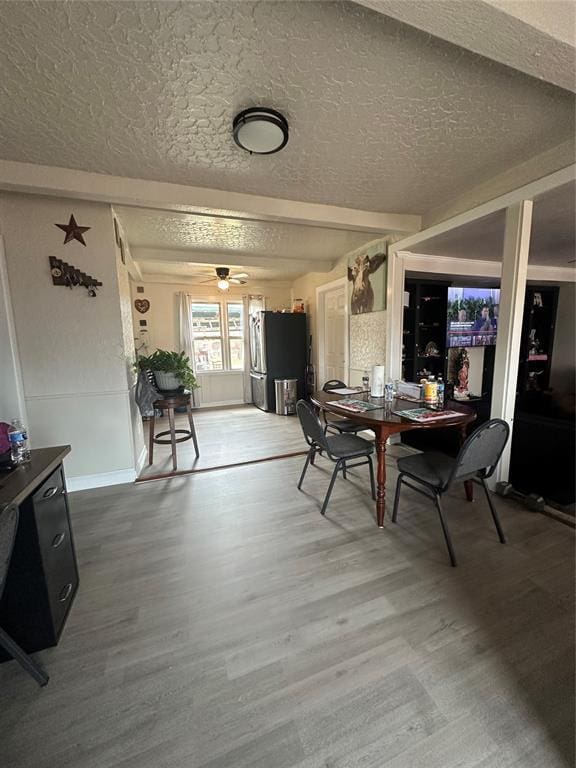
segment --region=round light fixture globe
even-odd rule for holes
[[[255,107],[244,110],[235,117],[233,123],[233,134],[235,142],[238,146],[252,154],[271,154],[279,151],[287,144],[289,137],[288,123],[282,114],[272,109]]]

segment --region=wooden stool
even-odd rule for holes
[[[153,403],[155,409],[167,410],[170,429],[154,435],[155,421],[155,413],[151,416],[149,424],[149,438],[148,461],[149,466],[153,463],[153,450],[154,444],[171,444],[173,471],[177,470],[177,461],[176,444],[192,439],[194,443],[196,457],[199,458],[199,450],[192,412],[190,393],[167,394]],[[179,407],[186,407],[190,427],[189,430],[183,429],[175,429],[174,410]],[[159,439],[166,435],[170,435],[170,439]],[[176,438],[177,433],[185,435],[182,437]]]

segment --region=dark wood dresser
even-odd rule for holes
[[[25,651],[34,652],[57,644],[77,590],[79,581],[77,564],[70,521],[68,502],[62,461],[70,451],[69,446],[33,450],[31,462],[20,466],[7,476],[0,475],[0,509],[9,503],[19,506],[19,521],[16,539],[3,596],[0,602],[0,624]],[[0,662],[10,658],[0,652]]]

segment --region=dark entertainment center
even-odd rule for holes
[[[524,493],[536,493],[561,506],[574,503],[575,472],[574,468],[575,446],[573,413],[550,388],[551,367],[559,288],[554,286],[529,285],[526,291],[516,396],[515,425],[511,457],[510,480],[516,489]],[[418,381],[424,372],[444,376],[449,394],[455,368],[449,365],[449,350],[447,346],[448,290],[456,281],[413,279],[407,278],[405,283],[402,361],[402,378],[407,381]],[[490,418],[492,387],[496,347],[492,345],[483,346],[481,377],[476,370],[477,387],[471,390],[475,396],[466,401],[477,413],[476,426]],[[402,441],[421,450],[441,449],[455,455],[459,447],[458,437],[450,429],[434,435],[414,430],[403,435]]]

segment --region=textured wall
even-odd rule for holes
[[[384,365],[386,360],[386,311],[381,311],[350,316],[350,370],[351,376],[356,382],[359,373],[360,377],[365,369],[371,371],[372,365]]]
[[[70,477],[128,470],[134,467],[134,457],[118,277],[110,206],[71,200],[4,193],[0,198],[0,229],[3,233],[30,431],[35,446],[71,443],[72,452],[66,463]],[[48,255],[58,256],[103,282],[96,298],[89,298],[85,289],[52,286]],[[64,233],[53,225],[67,222],[72,212],[80,225],[92,227],[85,235],[86,247],[75,241],[63,246]]]

